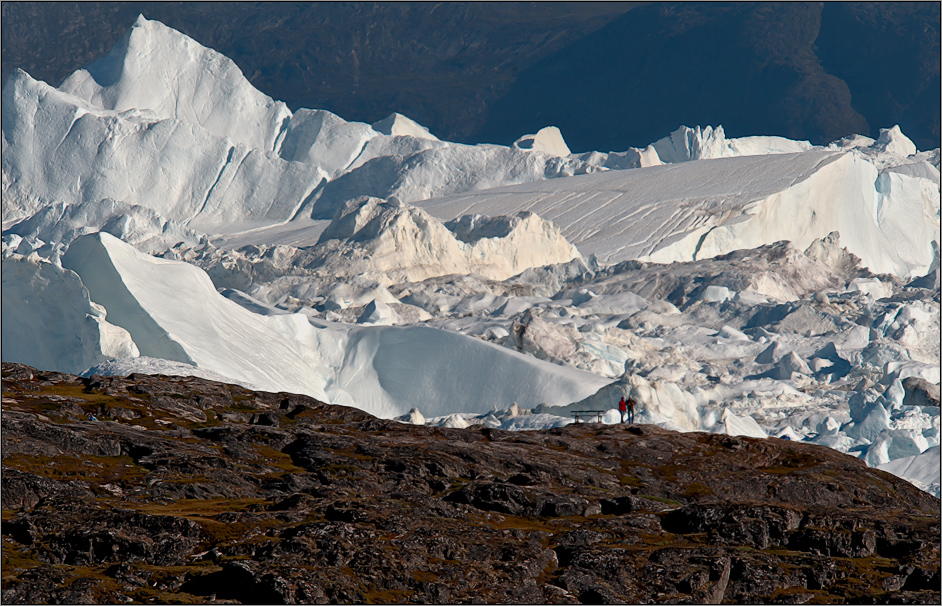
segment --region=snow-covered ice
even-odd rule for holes
[[[898,175],[891,179],[896,188],[875,189],[883,180],[875,167],[859,154],[813,150],[801,153],[775,154],[722,158],[621,171],[614,171],[467,193],[415,202],[438,218],[448,220],[463,214],[504,214],[527,210],[560,225],[564,236],[585,255],[593,254],[604,264],[634,259],[666,263],[701,259],[788,239],[801,249],[834,231],[840,232],[842,244],[874,272],[905,276],[926,274],[937,257],[939,197],[924,195],[923,180]]]
[[[876,466],[878,468],[909,480],[918,487],[938,497],[942,497],[940,493],[940,461],[942,461],[942,453],[939,446],[934,446],[917,455],[901,458]]]
[[[12,359],[40,368],[80,373],[90,367],[115,358],[136,358],[139,354],[138,348],[127,331],[107,320],[107,310],[90,299],[88,292],[77,274],[34,253],[27,256],[12,253],[4,256],[2,263],[2,348],[5,360]]]
[[[384,417],[400,416],[416,405],[428,415],[455,410],[474,412],[518,401],[530,407],[543,403],[561,404],[586,396],[608,382],[605,378],[567,367],[546,363],[471,337],[427,327],[362,327],[313,321],[303,314],[257,314],[218,294],[208,275],[194,265],[147,256],[105,232],[77,238],[61,261],[80,278],[92,300],[109,310],[111,321],[127,327],[142,356],[193,365],[258,389],[303,393],[330,402],[355,406]]]

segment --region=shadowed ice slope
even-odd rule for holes
[[[257,315],[218,294],[205,272],[189,264],[148,257],[108,234],[93,234],[75,240],[62,263],[80,275],[92,299],[109,309],[108,320],[130,332],[142,355],[188,363],[262,389],[294,391],[349,405],[386,417],[403,414],[416,405],[434,416],[455,411],[484,412],[518,401],[523,406],[567,403],[590,395],[610,380],[585,372],[544,362],[470,337],[431,328],[353,327],[325,322],[312,323],[302,314]]]
[[[14,255],[2,260],[2,348],[5,355],[12,355],[39,367],[60,369],[66,372],[79,372],[113,358],[136,357],[139,353],[127,331],[107,321],[105,309],[89,299],[88,291],[75,273],[34,254],[28,256]]]

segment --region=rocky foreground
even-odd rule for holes
[[[628,427],[582,424],[538,432],[505,432],[486,428],[450,429],[407,425],[297,395],[264,393],[195,378],[147,376],[81,378],[4,362],[2,413],[2,602],[363,603],[613,603],[940,603],[940,502],[895,476],[867,467],[859,460],[816,445],[698,433],[680,434],[645,425]]]

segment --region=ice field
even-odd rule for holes
[[[405,422],[528,430],[573,423],[573,410],[602,410],[607,423],[618,422],[617,403],[622,394],[639,400],[638,421],[678,429],[809,441],[849,453],[940,496],[939,149],[919,151],[896,126],[875,139],[853,136],[824,147],[775,137],[727,139],[721,127],[684,126],[641,149],[571,152],[559,130],[549,126],[508,146],[448,143],[399,113],[370,126],[315,109],[293,111],[253,88],[232,61],[160,23],[140,18],[111,53],[54,88],[17,70],[3,87],[2,194],[3,198],[2,359],[47,369],[90,374],[194,374],[269,391],[298,392]]]

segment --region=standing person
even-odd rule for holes
[[[626,419],[627,405],[625,398],[622,396],[619,402],[618,407],[621,417],[621,423],[624,424]]]
[[[626,403],[627,407],[628,419],[629,424],[633,424],[634,420],[634,411],[636,402],[630,395]]]

